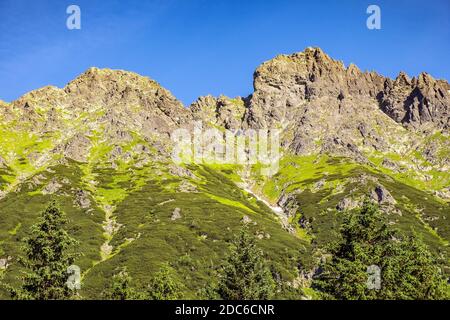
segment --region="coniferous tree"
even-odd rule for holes
[[[13,299],[34,299],[38,300],[63,299],[69,299],[74,297],[76,291],[68,286],[67,283],[69,276],[68,269],[79,255],[72,250],[77,243],[67,232],[64,228],[67,223],[66,217],[53,200],[49,205],[41,214],[38,222],[31,227],[30,236],[24,239],[24,247],[23,245],[24,256],[18,260],[26,270],[20,279],[22,283],[20,288],[8,288]]]
[[[183,298],[182,297],[183,284],[176,278],[175,271],[170,266],[166,264],[159,270],[151,280],[147,290],[149,299],[154,300],[175,300]]]
[[[449,299],[449,288],[446,278],[442,273],[437,260],[429,250],[426,244],[414,233],[405,238],[395,246],[396,255],[387,260],[382,266],[383,267],[382,280],[384,284],[385,290],[380,291],[379,299],[412,299],[419,300],[442,299]]]
[[[113,275],[111,284],[108,289],[103,292],[103,297],[108,300],[138,300],[145,299],[145,295],[137,291],[132,285],[133,279],[128,273],[126,266],[117,273]]]
[[[367,200],[358,212],[346,212],[340,232],[341,239],[330,246],[329,250],[332,257],[320,265],[321,272],[312,285],[321,292],[325,298],[338,299],[445,299],[447,287],[446,280],[432,255],[425,244],[415,235],[403,237],[397,232],[389,229],[386,219],[377,206]],[[379,287],[372,287],[367,284],[370,276],[368,271],[372,266],[378,270]]]
[[[222,271],[218,286],[218,292],[221,298],[227,300],[263,300],[270,299],[274,294],[276,286],[272,275],[263,256],[263,252],[256,247],[256,239],[245,226],[232,243],[231,250]]]

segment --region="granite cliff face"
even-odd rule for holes
[[[157,82],[130,72],[91,68],[63,88],[46,87],[33,91],[10,103],[0,102],[0,259],[7,259],[9,268],[16,273],[14,258],[18,253],[17,241],[24,235],[37,214],[50,199],[57,197],[73,222],[71,230],[82,243],[81,250],[86,254],[79,263],[85,272],[86,284],[85,295],[95,297],[107,275],[125,260],[138,279],[145,280],[147,275],[139,271],[143,263],[153,270],[167,260],[178,267],[182,276],[188,279],[188,296],[193,298],[226,247],[226,242],[243,221],[250,221],[267,253],[282,272],[285,281],[292,283],[304,270],[298,270],[297,257],[305,268],[312,263],[311,252],[329,242],[338,231],[341,211],[356,209],[366,195],[379,204],[389,217],[391,223],[408,233],[413,227],[437,253],[447,260],[450,237],[450,192],[449,83],[424,73],[412,79],[402,72],[394,81],[373,72],[363,72],[354,65],[346,67],[317,48],[307,48],[304,52],[278,56],[258,67],[254,74],[254,92],[248,97],[200,97],[187,108]],[[243,129],[282,129],[282,155],[279,172],[272,177],[261,176],[251,165],[176,165],[170,158],[172,147],[171,134],[178,128],[192,129],[199,120],[203,125],[239,133]],[[281,254],[279,248],[284,248],[287,256]]]

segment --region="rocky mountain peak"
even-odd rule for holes
[[[258,127],[292,122],[302,105],[317,100],[329,99],[324,108],[333,104],[336,100],[340,101],[341,107],[348,104],[350,98],[378,104],[380,110],[396,121],[414,130],[426,128],[449,129],[449,85],[447,81],[435,79],[427,73],[422,73],[416,78],[410,79],[404,72],[400,72],[395,81],[384,77],[374,72],[362,72],[356,65],[351,64],[346,68],[341,61],[334,60],[318,48],[306,48],[303,52],[287,55],[280,55],[258,67],[254,75],[254,92],[250,99],[246,118],[250,125]],[[352,101],[353,104],[362,102]]]
[[[128,71],[93,68],[89,69],[70,82],[62,89],[51,86],[32,91],[12,103],[19,110],[30,119],[39,118],[42,112],[53,112],[52,110],[62,110],[66,117],[79,117],[83,112],[91,113],[96,112],[103,117],[96,120],[107,118],[114,122],[137,122],[142,123],[146,119],[161,117],[166,119],[160,123],[170,122],[174,125],[183,122],[183,118],[187,117],[189,113],[180,101],[175,98],[171,93],[152,79]],[[155,128],[160,127],[155,123]]]
[[[375,98],[378,93],[383,89],[384,78],[375,73],[361,72],[357,66],[352,63],[347,69],[341,61],[334,60],[318,48],[308,48],[303,52],[290,55],[281,55],[262,64],[256,71],[254,75],[254,85],[255,91],[250,100],[247,118],[252,125],[259,126],[280,122],[291,122],[298,108],[308,102],[319,99],[342,100],[351,96]]]
[[[394,85],[401,86],[410,86],[411,84],[411,80],[407,74],[405,72],[401,71],[394,81]]]
[[[432,85],[436,82],[434,78],[429,74],[425,72],[421,72],[423,73],[420,73],[417,79],[417,86],[423,86],[423,87]]]
[[[347,69],[347,74],[354,77],[358,77],[361,76],[362,72],[355,64],[351,63],[350,64]]]
[[[127,71],[106,69],[90,68],[85,72],[71,82],[64,88],[64,92],[70,97],[79,99],[81,97],[85,102],[96,103],[100,103],[103,105],[136,105],[147,106],[155,103],[159,100],[163,101],[179,109],[183,107],[181,103],[174,96],[155,81],[147,77],[141,76],[135,73]]]
[[[116,70],[91,68],[62,88],[50,86],[29,92],[12,103],[13,108],[4,119],[4,126],[11,127],[18,131],[26,131],[35,136],[51,138],[53,146],[52,154],[63,154],[65,158],[69,158],[81,162],[86,161],[87,152],[97,139],[105,140],[112,145],[119,145],[133,141],[134,137],[148,141],[168,139],[171,132],[191,119],[190,112],[174,96],[155,81],[131,72]]]
[[[102,69],[91,67],[75,79],[70,82],[64,89],[65,92],[71,94],[85,94],[89,91],[95,90],[97,94],[103,91],[112,94],[118,91],[121,92],[125,90],[144,90],[149,88],[158,89],[162,89],[162,87],[155,81],[132,72],[122,70]]]

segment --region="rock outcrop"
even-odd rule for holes
[[[404,124],[409,127],[416,128],[420,128],[424,126],[426,128],[432,127],[442,129],[449,129],[450,125],[450,101],[449,86],[448,82],[441,80],[436,80],[427,73],[422,73],[416,78],[411,79],[404,73],[400,73],[394,81],[390,79],[385,79],[385,86],[383,91],[379,93],[379,99],[382,110],[397,122]]]
[[[181,209],[179,208],[175,208],[175,209],[172,214],[171,216],[171,220],[174,221],[182,218],[181,211]]]
[[[245,112],[245,100],[240,97],[233,99],[223,96],[216,98],[211,96],[199,97],[195,102],[191,104],[190,109],[193,115],[193,119],[197,121],[202,121],[207,124],[224,127],[229,130],[236,130],[242,127],[242,124]]]
[[[396,201],[390,193],[384,186],[378,184],[372,192],[371,196],[373,200],[377,202],[379,204],[387,204],[392,205],[396,204]]]

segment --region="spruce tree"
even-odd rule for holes
[[[270,299],[274,294],[276,285],[272,275],[263,256],[263,252],[256,247],[256,239],[249,231],[247,227],[244,227],[232,243],[231,249],[219,279],[218,292],[221,298],[227,300],[263,300]]]
[[[379,210],[378,206],[366,201],[361,209],[356,212],[346,212],[340,232],[340,240],[329,246],[329,251],[331,258],[322,263],[320,267],[321,272],[313,282],[313,286],[322,293],[325,298],[340,299],[445,299],[447,295],[447,285],[435,258],[430,252],[425,244],[414,234],[406,237],[389,228],[384,214]],[[369,274],[367,270],[374,266],[379,270],[379,287],[375,288],[368,285]]]
[[[389,258],[382,266],[382,279],[385,289],[380,291],[378,298],[383,299],[413,299],[418,300],[449,299],[449,286],[446,278],[442,273],[437,259],[429,250],[427,246],[417,234],[413,233],[405,238],[395,246],[396,255]]]
[[[154,300],[176,300],[182,298],[182,294],[183,286],[181,282],[176,278],[175,271],[170,266],[166,264],[159,270],[151,280],[148,289],[148,295],[149,299]]]
[[[77,245],[77,241],[70,237],[64,228],[67,223],[66,217],[53,200],[49,205],[41,214],[38,222],[30,228],[30,237],[25,238],[23,247],[24,255],[18,260],[25,269],[23,276],[20,279],[22,283],[20,288],[8,288],[13,299],[59,300],[72,298],[76,292],[67,285],[69,275],[68,268],[72,265],[79,254],[74,253],[73,248]]]

